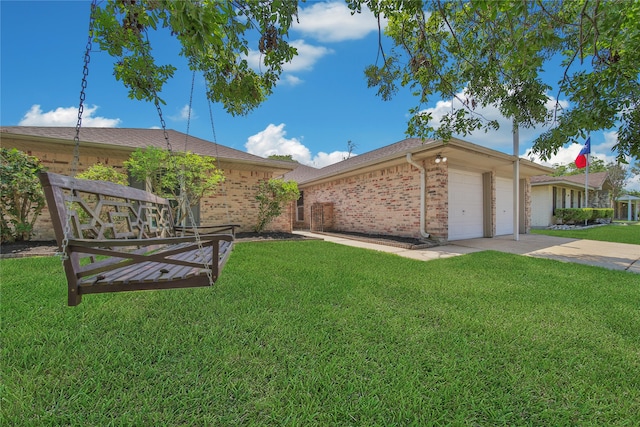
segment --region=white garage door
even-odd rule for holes
[[[513,179],[501,178],[496,178],[496,235],[505,235],[513,233]]]
[[[472,238],[483,237],[483,182],[481,174],[470,172],[449,169],[449,176],[448,207],[449,227],[448,226],[449,235],[448,240],[458,240]]]

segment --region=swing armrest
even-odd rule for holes
[[[203,225],[194,227],[190,226],[174,226],[174,230],[177,232],[181,232],[193,234],[195,229],[199,232],[215,233],[219,233],[227,231],[231,231],[231,235],[235,237],[236,232],[236,228],[240,228],[242,226],[239,224],[222,224],[218,225]]]
[[[185,237],[151,238],[139,239],[69,239],[69,245],[79,247],[102,247],[123,246],[144,246],[167,245],[191,242],[197,242],[196,236],[187,236]],[[201,241],[233,241],[234,237],[229,234],[206,234],[198,236]]]

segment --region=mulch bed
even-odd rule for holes
[[[16,258],[36,256],[49,256],[54,255],[58,249],[56,242],[52,241],[25,241],[0,244],[0,258],[4,259],[9,258]],[[303,240],[308,238],[304,236],[296,234],[276,232],[259,233],[249,232],[237,233],[236,242],[249,241],[263,241],[286,240]]]
[[[249,241],[262,241],[285,240],[301,240],[310,239],[307,237],[302,235],[282,232],[266,232],[262,233],[250,232],[240,232],[236,234],[236,242]]]
[[[438,243],[432,240],[426,239],[425,240],[416,238],[387,235],[370,234],[353,232],[340,231],[338,232],[325,232],[319,234],[324,234],[337,236],[366,242],[396,247],[413,250],[429,248],[440,245]]]
[[[0,258],[16,258],[36,256],[50,256],[55,254],[58,249],[57,245],[55,241],[24,241],[20,242],[4,243],[0,244]],[[362,241],[409,249],[420,249],[430,247],[437,246],[437,243],[413,238],[394,236],[365,234],[363,233],[340,232],[336,233],[324,233]],[[276,241],[295,240],[308,240],[311,238],[298,234],[287,233],[281,232],[267,232],[263,233],[247,232],[236,233],[236,242]]]
[[[0,258],[15,258],[35,256],[50,256],[55,254],[58,248],[55,241],[23,241],[19,242],[5,243],[0,244]]]

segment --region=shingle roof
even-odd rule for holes
[[[392,158],[426,147],[429,144],[436,142],[432,140],[424,141],[418,138],[409,138],[387,146],[359,155],[354,156],[342,161],[318,169],[302,165],[292,172],[286,173],[285,179],[293,179],[299,183],[303,183],[321,178],[335,175],[367,165],[385,161]]]
[[[536,176],[531,178],[531,185],[542,185],[556,183],[565,183],[573,185],[585,185],[585,174],[581,174],[577,175],[553,176],[546,175],[542,176]],[[608,177],[608,172],[604,172],[588,173],[588,185],[593,188],[597,189],[601,189]]]
[[[186,150],[194,153],[218,158],[222,160],[240,161],[283,169],[292,169],[296,166],[290,162],[267,159],[219,144],[195,137],[173,130],[167,130],[169,141],[174,151],[184,151],[186,142]],[[87,143],[104,144],[134,149],[152,146],[160,148],[166,148],[166,143],[162,129],[114,128],[85,127],[81,129],[80,135],[81,147],[83,142]],[[5,133],[57,140],[72,141],[75,136],[75,127],[58,127],[2,126],[0,130],[0,136]]]
[[[296,168],[292,171],[287,173],[284,175],[285,179],[294,181],[299,182],[303,182],[307,180],[312,178],[320,169],[309,166],[302,164],[298,164]]]

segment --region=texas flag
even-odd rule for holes
[[[590,154],[590,137],[588,137],[584,146],[575,160],[576,167],[579,169],[583,168],[587,166],[587,155]]]

